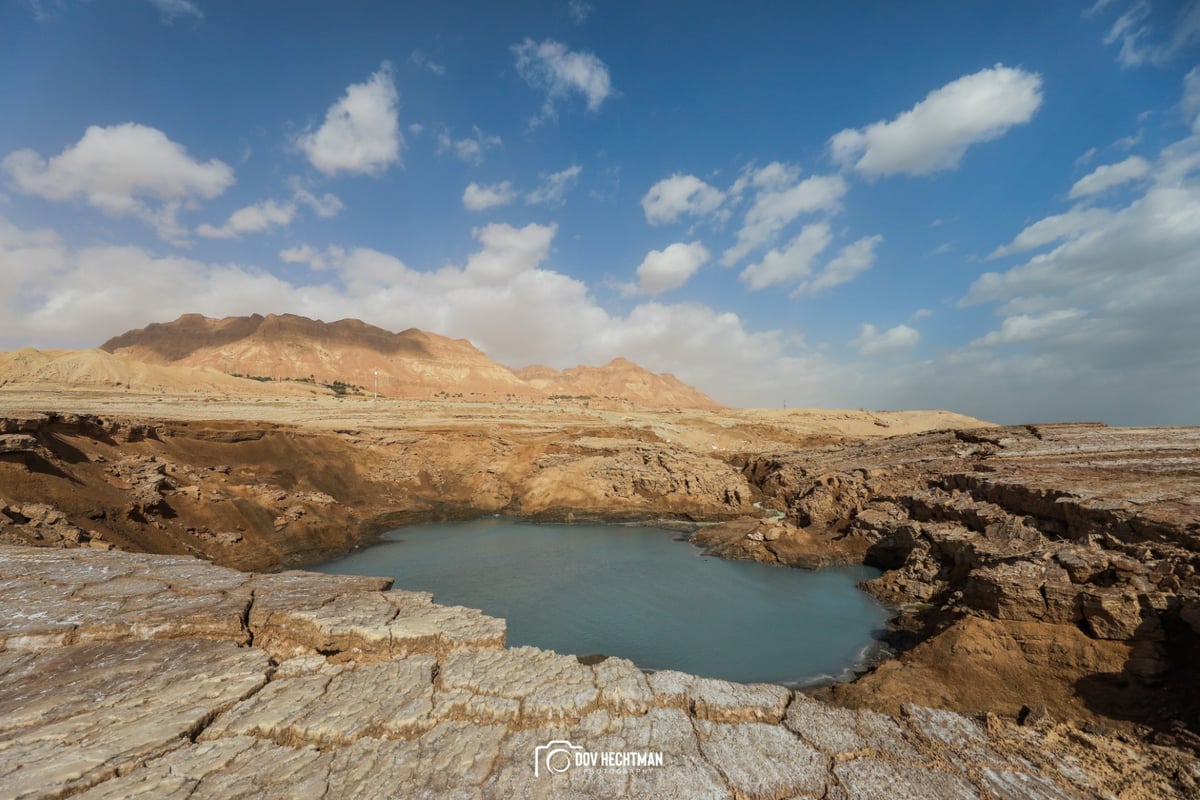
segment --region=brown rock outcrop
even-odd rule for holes
[[[789,535],[827,542],[824,552],[861,552],[863,560],[886,571],[866,586],[878,596],[907,608],[897,621],[893,644],[907,652],[854,683],[825,691],[843,702],[896,710],[905,696],[962,710],[1018,712],[1021,694],[1044,694],[1054,713],[1077,718],[1118,716],[1166,729],[1182,720],[1200,727],[1189,663],[1200,644],[1190,623],[1200,592],[1200,526],[1200,432],[1196,429],[1113,429],[1092,425],[1053,425],[923,434],[748,458],[744,470],[759,489],[787,505],[786,519],[802,529]],[[717,552],[808,566],[812,559],[802,552],[788,559],[775,542],[750,536]]]
[[[584,436],[572,431],[513,430],[490,436],[468,426],[446,426],[409,433],[389,429],[348,432],[272,424],[157,422],[50,413],[0,421],[22,442],[21,448],[0,454],[0,542],[66,546],[96,543],[139,551],[200,555],[221,564],[246,568],[273,568],[302,564],[342,552],[403,521],[502,513],[545,519],[604,518],[724,519],[753,511],[753,489],[737,468],[716,454],[704,455],[635,430],[606,430],[613,436]]]

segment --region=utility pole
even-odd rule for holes
[[[373,370],[374,381],[373,394],[373,401],[377,402],[378,386],[378,370]]]

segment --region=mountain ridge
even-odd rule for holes
[[[210,368],[227,374],[282,380],[304,380],[327,385],[338,383],[357,391],[404,399],[451,397],[467,399],[540,401],[567,397],[601,405],[717,409],[723,406],[669,373],[654,373],[621,356],[600,367],[582,365],[561,370],[540,366],[515,370],[492,360],[467,339],[453,339],[412,327],[397,333],[351,318],[328,322],[293,314],[276,314],[213,318],[198,314],[186,314],[171,322],[155,323],[114,336],[100,346],[100,350],[120,358],[166,367]]]

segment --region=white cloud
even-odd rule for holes
[[[972,342],[971,346],[984,347],[992,347],[1010,344],[1030,342],[1061,333],[1067,326],[1084,316],[1084,312],[1079,309],[1061,309],[1037,315],[1023,314],[1011,316],[1004,319],[1000,329],[992,331]]]
[[[0,347],[94,345],[121,331],[195,311],[213,316],[287,311],[325,320],[353,317],[394,330],[414,327],[469,339],[496,360],[516,367],[539,362],[563,368],[580,363],[600,364],[622,355],[656,371],[669,371],[714,393],[724,403],[777,404],[785,397],[829,405],[850,403],[842,391],[856,382],[852,371],[813,355],[790,355],[780,331],[749,331],[736,313],[720,312],[698,303],[641,302],[624,315],[611,314],[598,305],[585,283],[543,266],[556,230],[546,226],[486,226],[473,232],[480,246],[463,266],[450,265],[434,270],[415,270],[390,254],[364,248],[315,250],[305,245],[287,249],[279,257],[294,263],[319,263],[328,282],[300,287],[250,266],[161,257],[141,249],[125,247],[65,248],[50,231],[22,231],[0,220],[0,276],[24,275],[32,246],[45,250],[36,262],[40,271],[25,282],[4,283],[10,290],[0,295]]]
[[[1086,18],[1104,10],[1118,0],[1097,0],[1094,4],[1084,11],[1083,14]]]
[[[860,274],[873,266],[876,258],[876,248],[883,240],[882,236],[877,235],[862,238],[843,248],[839,255],[827,263],[814,279],[804,282],[790,295],[794,298],[806,294],[815,294],[823,290],[852,281]]]
[[[1161,300],[1174,305],[1184,297],[1194,297],[1200,308],[1200,281],[1195,281],[1195,253],[1200,252],[1200,188],[1194,180],[1183,186],[1156,185],[1128,206],[1113,213],[1109,222],[1003,273],[985,272],[971,286],[963,303],[972,304],[1008,301],[1007,310],[1026,311],[1056,298],[1074,308],[1105,303],[1129,304],[1136,298],[1149,302],[1146,292],[1155,288],[1164,292]],[[1150,330],[1163,328],[1161,320],[1147,320]]]
[[[645,257],[637,269],[638,291],[648,294],[654,295],[683,286],[701,266],[710,259],[710,253],[698,240],[690,243],[674,243],[662,250],[651,250]]]
[[[874,325],[865,322],[860,329],[860,335],[850,343],[864,357],[895,356],[914,348],[919,341],[920,335],[918,331],[906,325],[901,324],[879,333]]]
[[[544,204],[560,204],[563,200],[568,189],[574,184],[583,168],[578,165],[573,165],[560,171],[547,175],[543,175],[537,188],[527,194],[524,201],[529,205]]]
[[[575,25],[582,25],[594,9],[594,6],[582,0],[568,0],[567,8],[570,16]]]
[[[1138,156],[1132,156],[1120,162],[1100,166],[1074,184],[1068,194],[1069,198],[1076,199],[1101,193],[1115,186],[1144,177],[1150,171],[1150,165],[1145,159]]]
[[[331,193],[327,192],[319,196],[303,187],[298,178],[292,178],[289,183],[293,190],[293,197],[297,202],[306,206],[320,218],[331,218],[342,212],[344,205],[340,198]]]
[[[657,225],[674,222],[684,215],[703,216],[711,214],[720,207],[725,198],[724,193],[693,175],[676,173],[670,177],[660,180],[649,189],[641,201],[647,222],[653,225]]]
[[[420,49],[414,49],[410,55],[409,62],[415,67],[420,70],[427,71],[435,75],[440,76],[445,75],[446,69],[444,65],[434,60],[431,56]]]
[[[781,190],[794,185],[798,182],[801,171],[798,166],[781,162],[773,162],[761,168],[746,167],[730,189],[730,194],[740,196],[749,186],[758,189]]]
[[[483,162],[486,152],[502,145],[501,137],[494,135],[486,135],[477,126],[473,129],[475,135],[456,140],[452,139],[448,132],[443,131],[438,137],[438,144],[437,153],[440,155],[446,152],[452,152],[455,157],[466,163],[478,166]]]
[[[782,173],[770,165],[756,175],[758,179],[750,182],[763,187],[746,214],[735,244],[724,252],[721,263],[732,266],[757,249],[771,242],[779,232],[801,214],[837,210],[847,190],[846,182],[839,176],[816,176],[794,183],[798,176],[798,170]],[[766,177],[762,177],[764,172],[769,170]]]
[[[248,206],[233,212],[225,224],[217,227],[207,224],[200,225],[195,231],[199,235],[208,238],[234,238],[246,233],[255,233],[264,231],[272,227],[289,225],[294,217],[296,209],[294,204],[280,204],[273,201]]]
[[[325,269],[328,265],[323,255],[306,243],[279,251],[280,259],[288,263],[301,263],[310,265],[315,269]]]
[[[304,187],[304,182],[297,176],[293,176],[287,180],[293,194],[292,199],[286,203],[269,200],[245,207],[233,212],[226,222],[220,226],[202,224],[196,228],[196,233],[202,237],[227,239],[236,238],[244,234],[263,232],[275,227],[289,226],[295,218],[300,205],[306,206],[320,218],[330,218],[336,216],[343,208],[342,201],[335,195],[328,193],[318,196]]]
[[[391,65],[386,62],[364,82],[348,86],[345,95],[328,108],[324,122],[317,130],[303,133],[297,137],[296,143],[316,169],[329,176],[342,172],[354,174],[378,175],[400,160],[400,154],[404,141],[399,129],[398,98]]]
[[[0,164],[20,191],[57,201],[81,198],[91,205],[113,216],[133,215],[155,226],[163,238],[177,241],[184,233],[174,217],[181,208],[193,208],[198,200],[215,198],[234,182],[234,172],[227,164],[216,159],[201,163],[192,159],[183,146],[172,141],[160,130],[133,123],[108,127],[90,126],[79,141],[48,161],[30,148],[9,153]]]
[[[585,97],[588,110],[595,112],[614,92],[607,66],[592,53],[571,51],[562,43],[548,39],[538,43],[527,37],[523,42],[512,46],[518,73],[531,87],[543,91],[546,96],[541,113],[531,121],[535,125],[556,117],[556,104],[571,93],[578,93]]]
[[[1075,237],[1106,224],[1113,215],[1107,209],[1097,208],[1082,209],[1076,208],[1062,214],[1049,216],[1026,227],[1008,244],[997,248],[988,256],[989,261],[1016,253],[1035,249],[1054,242]]]
[[[56,232],[47,228],[24,230],[0,217],[0,282],[5,288],[5,295],[20,296],[23,291],[39,284],[48,276],[67,262],[68,250]],[[11,309],[14,314],[20,315],[20,309]]]
[[[1162,66],[1173,60],[1200,38],[1200,4],[1193,0],[1183,5],[1170,26],[1169,36],[1164,39],[1159,37],[1154,25],[1148,22],[1151,12],[1151,4],[1145,0],[1136,0],[1114,23],[1104,40],[1105,45],[1121,43],[1117,58],[1124,67],[1133,67],[1147,64]]]
[[[187,0],[148,0],[152,5],[157,8],[165,21],[170,22],[181,17],[188,16],[203,20],[203,13],[194,3]]]
[[[517,194],[509,180],[495,184],[483,185],[472,182],[465,188],[462,200],[464,208],[473,211],[481,211],[491,208],[510,204],[517,198]]]
[[[751,290],[759,290],[774,284],[795,281],[810,274],[813,261],[829,244],[831,237],[829,225],[825,223],[809,224],[782,249],[771,249],[760,262],[749,266],[741,272],[740,278],[748,284]]]
[[[976,380],[1003,381],[1010,402],[1031,418],[1086,418],[1126,424],[1165,424],[1195,421],[1195,397],[1200,395],[1200,370],[1196,358],[1196,342],[1200,341],[1200,281],[1196,281],[1200,228],[1200,137],[1193,136],[1164,148],[1151,168],[1149,186],[1128,204],[1107,209],[1108,221],[1008,270],[985,273],[973,282],[961,305],[994,304],[1003,321],[998,328],[975,340],[977,345],[1006,345],[1016,350],[1009,356],[985,359],[994,375],[979,376],[980,367],[972,366]],[[965,385],[956,389],[956,396],[994,409],[1000,398],[989,398]],[[976,365],[982,362],[972,348],[964,348],[963,361]],[[1041,400],[1022,400],[1022,387]]]
[[[1194,133],[1200,134],[1200,65],[1187,72],[1184,81],[1184,92],[1181,107],[1186,119],[1192,127]]]
[[[922,175],[956,167],[969,146],[997,138],[1016,125],[1027,123],[1041,104],[1042,79],[1038,74],[998,65],[960,78],[932,92],[912,108],[890,121],[879,121],[860,129],[845,129],[830,139],[831,153],[836,161],[869,177],[897,174]]]

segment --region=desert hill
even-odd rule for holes
[[[536,401],[557,398],[586,399],[599,405],[716,409],[721,407],[701,392],[670,375],[652,373],[625,359],[617,359],[602,367],[579,366],[561,372],[547,367],[533,367],[517,372],[493,361],[467,341],[412,329],[396,333],[350,318],[330,323],[290,314],[216,319],[189,313],[170,323],[157,323],[113,337],[100,348],[120,358],[165,367],[210,368],[224,373],[269,378],[281,381],[308,380],[318,384],[342,383],[387,397],[406,398],[460,397],[464,399]]]
[[[11,352],[0,352],[0,385],[27,386],[56,386],[107,390],[178,394],[256,396],[295,396],[328,393],[327,389],[299,384],[266,385],[261,382],[240,378],[209,368],[161,366],[117,357],[101,350],[47,350],[24,349]]]
[[[616,358],[601,367],[579,366],[559,371],[539,364],[516,371],[516,375],[531,385],[552,395],[633,398],[654,397],[660,406],[674,406],[717,410],[721,406],[696,389],[668,373],[655,374],[624,358]]]

